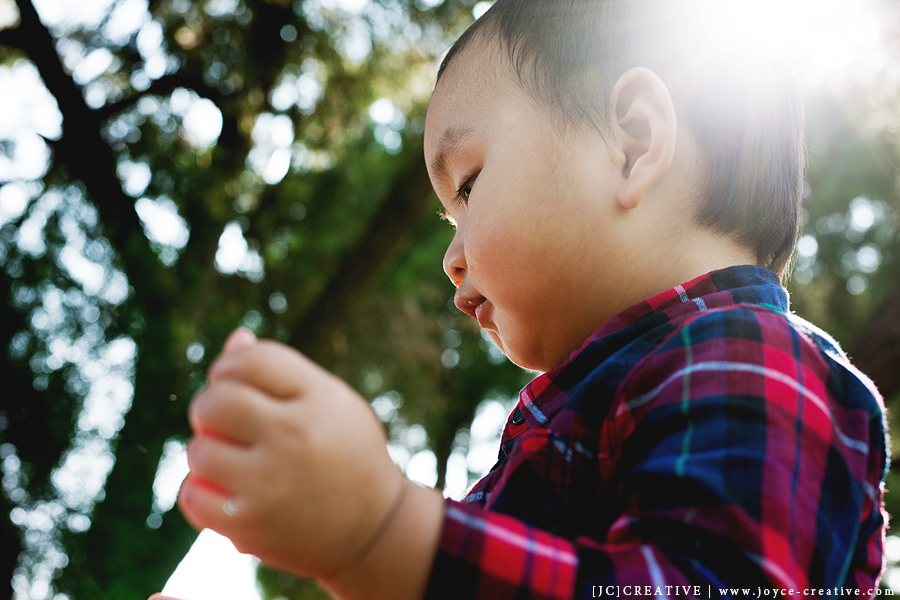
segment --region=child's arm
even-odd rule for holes
[[[404,478],[387,453],[383,427],[366,402],[346,384],[285,345],[270,341],[257,341],[248,330],[240,330],[230,337],[223,353],[209,370],[209,385],[192,401],[189,417],[195,435],[187,447],[191,471],[181,490],[178,503],[187,520],[196,528],[210,528],[230,538],[239,551],[251,553],[277,569],[315,579],[343,598],[418,599],[423,595],[435,553],[443,517],[443,497],[436,491],[415,485]]]

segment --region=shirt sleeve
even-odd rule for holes
[[[603,539],[565,539],[473,505],[448,502],[440,546],[428,590],[427,598],[546,599],[646,596],[748,597],[759,589],[816,590],[819,596],[827,588],[859,588],[861,597],[874,595],[882,566],[884,523],[880,482],[885,467],[883,417],[872,391],[850,369],[823,359],[816,347],[777,315],[750,311],[746,314],[697,319],[637,365],[623,383],[601,433],[598,457],[601,474],[614,481],[620,513]]]

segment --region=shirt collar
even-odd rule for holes
[[[779,312],[787,313],[789,309],[789,295],[773,271],[757,266],[745,265],[714,271],[672,288],[633,305],[604,322],[582,346],[557,366],[536,378],[521,391],[519,404],[540,424],[545,424],[549,414],[557,409],[556,404],[564,400],[558,392],[566,389],[572,381],[577,381],[619,347],[656,325],[701,312],[740,304],[760,306]]]
[[[590,337],[576,354],[597,339],[614,334],[655,313],[661,313],[671,318],[683,313],[698,312],[738,304],[748,304],[762,306],[781,312],[789,311],[789,298],[786,290],[781,286],[779,278],[770,270],[756,266],[747,265],[732,267],[708,273],[635,304],[610,318]]]

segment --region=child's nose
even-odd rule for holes
[[[458,230],[445,253],[443,263],[444,271],[457,288],[466,274],[466,264],[463,244]]]

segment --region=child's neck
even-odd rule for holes
[[[722,234],[713,231],[707,228],[691,223],[687,228],[673,234],[673,244],[668,244],[656,263],[656,274],[661,282],[667,282],[662,288],[667,289],[714,271],[740,265],[753,265],[758,264],[755,251]]]

